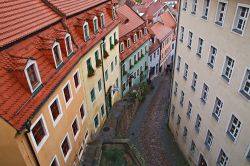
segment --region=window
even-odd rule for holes
[[[73,122],[71,126],[74,137],[75,141],[77,137],[79,133],[79,131],[80,131],[77,117],[76,117]]]
[[[97,114],[94,119],[94,124],[95,128],[98,128],[99,124],[99,121],[98,114]]]
[[[94,102],[96,98],[95,93],[95,89],[93,88],[90,93],[92,104]]]
[[[131,47],[130,46],[130,39],[127,39],[127,48]]]
[[[85,22],[83,26],[84,36],[84,40],[85,42],[89,40],[90,39],[89,34],[89,27],[87,22]]]
[[[124,52],[124,45],[123,41],[120,45],[120,51],[121,53]]]
[[[232,115],[229,126],[227,132],[228,136],[234,141],[235,141],[239,133],[241,126],[242,122],[241,124],[241,120],[240,122],[239,119],[233,115]]]
[[[175,107],[176,106],[172,105],[171,114],[172,119],[174,117]]]
[[[192,111],[192,103],[189,101],[187,113],[187,117],[190,119]]]
[[[206,103],[208,97],[208,93],[209,89],[207,85],[204,83],[203,86],[203,88],[201,96],[201,101],[204,103]]]
[[[85,143],[85,139],[83,139],[83,144],[81,144],[81,145],[78,152],[78,156],[79,162],[81,160],[83,153],[83,148]]]
[[[201,124],[201,118],[199,114],[198,114],[196,118],[195,128],[198,133],[199,133],[200,128]]]
[[[101,28],[103,29],[105,26],[105,18],[103,12],[101,15]]]
[[[224,22],[226,11],[226,6],[227,4],[225,0],[225,2],[223,1],[219,1],[218,6],[216,17],[216,19],[215,23],[220,26],[222,26]]]
[[[183,3],[183,8],[182,8],[185,12],[187,9],[187,0],[184,0]]]
[[[134,58],[134,64],[138,63],[137,62],[137,58],[135,53]]]
[[[28,82],[29,88],[30,86],[31,93],[33,93],[41,84],[41,80],[38,69],[37,64],[35,61],[29,60],[25,68],[25,75]]]
[[[193,75],[192,84],[191,86],[194,91],[195,91],[196,86],[197,82],[198,75],[197,77],[197,75],[194,71]]]
[[[115,64],[116,66],[118,61],[117,60],[117,55],[115,58]]]
[[[53,55],[54,60],[56,68],[62,64],[62,56],[60,46],[58,42],[55,42],[53,45],[52,49]]]
[[[184,92],[182,90],[181,92],[180,105],[183,106],[184,100]]]
[[[189,32],[188,42],[188,46],[187,47],[191,49],[192,45],[192,41],[193,33],[191,32]]]
[[[187,80],[188,72],[188,65],[185,63],[184,73],[183,77],[186,81]]]
[[[193,140],[192,139],[191,146],[190,150],[192,154],[193,155],[194,155],[196,148],[196,146]]]
[[[177,63],[177,68],[176,68],[178,72],[180,69],[181,58],[182,57],[178,56]]]
[[[77,91],[79,90],[80,86],[80,81],[79,70],[77,70],[73,76],[74,82],[75,87]]]
[[[221,149],[217,160],[217,166],[226,166],[228,163],[228,158],[224,151]]]
[[[142,37],[142,31],[140,29],[139,34],[139,39],[143,38]]]
[[[113,72],[114,68],[114,64],[112,60],[111,65],[111,72]]]
[[[122,71],[123,77],[126,73],[127,75],[126,68],[125,64],[124,63],[122,66]]]
[[[174,94],[176,97],[178,89],[178,84],[175,80],[175,87]]]
[[[70,34],[68,32],[65,37],[65,42],[67,54],[69,57],[73,52],[72,43]]]
[[[35,147],[36,151],[39,152],[41,148],[46,141],[49,135],[46,125],[43,115],[41,114],[39,118],[33,123],[30,129],[31,131],[31,138]]]
[[[63,88],[64,99],[66,104],[66,109],[68,107],[71,102],[73,98],[72,93],[70,86],[70,83],[69,80]]]
[[[144,35],[148,34],[147,33],[147,28],[145,26],[144,31]]]
[[[202,52],[203,41],[204,40],[200,38],[199,37],[198,42],[197,55],[201,56]]]
[[[180,41],[183,42],[184,34],[184,28],[185,27],[181,26],[180,33]]]
[[[59,96],[57,95],[52,101],[49,105],[50,114],[52,118],[53,125],[56,126],[56,125],[59,121],[61,118],[63,114],[62,113],[62,109],[60,103]]]
[[[249,101],[250,99],[250,69],[247,69],[243,79],[241,90],[240,89],[241,94],[243,94]]]
[[[101,78],[98,82],[98,89],[100,93],[102,89],[102,83]]]
[[[187,135],[187,127],[186,126],[184,127],[183,136],[186,137]]]
[[[137,34],[134,34],[134,43],[138,42],[137,41]]]
[[[114,45],[112,39],[113,39],[111,35],[109,38],[110,50],[114,48]]]
[[[217,49],[215,47],[211,46],[209,55],[208,64],[211,68],[213,68],[215,63],[216,53],[217,55]]]
[[[197,0],[192,0],[192,9],[191,14],[195,14],[194,15],[196,14],[197,4]]]
[[[226,59],[223,72],[222,77],[227,81],[229,81],[232,75],[232,73],[234,65],[234,60],[231,58],[227,56]]]
[[[82,121],[83,120],[85,116],[85,110],[84,103],[82,103],[79,110]]]
[[[116,11],[114,5],[112,8],[112,19],[114,20],[116,17]]]
[[[108,68],[105,72],[105,79],[107,82],[108,78]]]
[[[63,141],[61,145],[61,149],[65,162],[67,160],[72,149],[68,134],[67,132],[67,134]]]
[[[210,2],[210,0],[204,0],[203,9],[202,14],[202,18],[206,20],[207,20],[209,8]]]
[[[237,10],[234,21],[233,27],[233,31],[241,35],[243,35],[244,30],[245,28],[249,13],[249,6],[247,5],[242,6],[244,5],[240,6],[239,7],[238,5]]]
[[[223,103],[217,96],[215,102],[215,103],[213,111],[213,115],[216,120],[218,120],[220,116],[222,110],[223,104]]]
[[[246,158],[250,163],[250,149],[248,147],[248,152],[246,156]]]
[[[208,150],[210,150],[213,140],[213,136],[211,132],[209,131],[211,130],[208,130],[205,142],[205,144]]]
[[[59,163],[57,156],[55,155],[53,159],[50,164],[50,166],[60,166]]]
[[[105,114],[104,104],[103,106],[102,104],[101,109],[101,116],[103,117]]]
[[[177,127],[179,128],[181,120],[181,118],[178,114],[177,119]]]

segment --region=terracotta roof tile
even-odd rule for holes
[[[39,0],[17,0],[13,1],[9,0],[0,0],[0,47],[2,47],[21,38],[39,30],[45,27],[54,23],[60,19],[59,15],[58,15],[41,1]]]
[[[172,15],[168,12],[161,14],[160,17],[164,25],[173,29],[177,28],[176,27],[176,21]]]
[[[161,43],[169,34],[169,32],[170,34],[172,30],[173,31],[172,29],[166,26],[162,23],[160,22],[158,22],[156,23],[150,27],[152,31],[153,31],[157,38],[158,39],[159,39]]]

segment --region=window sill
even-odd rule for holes
[[[183,102],[180,102],[181,107],[183,107]]]
[[[197,51],[196,55],[200,58],[201,58],[201,53],[198,53]]]
[[[199,128],[199,127],[195,126],[195,129],[198,134],[200,129]]]
[[[217,24],[217,25],[222,27],[222,23],[218,21],[216,21],[215,24]]]
[[[212,69],[213,69],[214,65],[210,63],[207,63],[208,66]]]
[[[192,15],[196,15],[196,12],[192,11],[191,14]]]
[[[179,41],[183,43],[183,39],[179,39]]]
[[[188,119],[190,119],[191,115],[188,113],[186,114]]]
[[[207,16],[202,16],[201,18],[207,21]]]
[[[185,77],[184,75],[183,78],[186,82],[187,78],[186,75]]]
[[[224,75],[222,75],[222,77],[225,81],[229,82],[229,78]]]
[[[191,86],[192,90],[195,91],[196,90],[194,86]]]
[[[188,10],[186,8],[182,8],[183,12],[184,11]]]
[[[230,139],[231,139],[234,143],[235,139],[228,130],[227,133],[227,134]]]
[[[206,99],[205,101],[202,97],[201,100],[201,102],[204,104],[206,104]]]
[[[245,92],[246,91],[240,90],[240,93],[249,100],[250,100],[250,96]]]
[[[205,146],[208,151],[210,151],[211,147],[211,145],[209,146],[207,142],[205,142]]]
[[[191,46],[189,45],[186,47],[189,48],[191,51]]]
[[[217,122],[219,119],[219,117],[214,113],[212,113],[212,115]]]
[[[232,31],[238,34],[242,35],[242,31],[241,31],[237,29],[233,29]]]

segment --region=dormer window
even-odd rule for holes
[[[116,17],[116,11],[114,5],[112,8],[112,19],[114,20]]]
[[[124,45],[123,41],[120,45],[120,51],[121,53],[124,52]]]
[[[94,28],[94,32],[95,34],[98,33],[98,20],[96,16],[95,16],[93,20]]]
[[[58,42],[55,42],[53,45],[52,50],[55,64],[56,68],[62,63],[62,56],[60,46]]]
[[[131,38],[127,39],[127,48],[131,47],[130,46],[130,39]]]
[[[100,17],[101,17],[101,28],[103,29],[105,26],[105,18],[103,12]]]
[[[134,34],[134,43],[138,42],[137,41],[137,34]]]
[[[69,56],[73,53],[72,42],[71,37],[69,33],[67,33],[65,37],[65,42],[67,54]]]
[[[145,26],[144,31],[144,35],[148,34],[147,33],[147,28]]]
[[[41,80],[38,69],[36,61],[32,60],[29,60],[26,66],[25,71],[26,78],[28,82],[29,87],[31,91],[32,94],[41,84]]]
[[[142,37],[142,31],[140,29],[139,34],[139,39],[143,38]]]
[[[85,22],[83,26],[84,36],[84,40],[85,42],[89,40],[90,39],[89,34],[89,29],[88,22]]]

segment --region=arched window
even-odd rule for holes
[[[112,19],[114,20],[116,17],[116,13],[115,6],[113,6],[112,9]]]
[[[54,42],[52,49],[53,56],[56,68],[62,63],[62,56],[60,46],[58,42]]]
[[[134,37],[134,43],[138,42],[137,41],[137,34],[135,32]]]
[[[25,70],[25,74],[29,87],[31,91],[32,94],[41,84],[41,80],[38,68],[36,61],[32,60],[29,60],[27,64],[26,65]]]
[[[97,32],[98,34],[98,20],[96,16],[95,16],[93,20],[94,30],[95,35]]]
[[[101,19],[101,28],[103,29],[105,26],[105,20],[104,13],[102,13],[100,17]]]
[[[89,40],[90,39],[89,32],[89,27],[88,22],[85,22],[83,26],[84,36],[84,38],[85,42]]]
[[[73,53],[72,42],[71,37],[69,33],[67,33],[65,37],[65,44],[68,57],[69,56]]]
[[[143,38],[142,37],[142,31],[140,29],[139,34],[139,39]]]
[[[128,38],[127,41],[127,48],[131,47],[130,46],[130,38]]]
[[[145,26],[144,31],[144,35],[148,34],[147,33],[147,28]]]
[[[120,45],[120,51],[121,53],[124,52],[124,45],[123,41]]]

